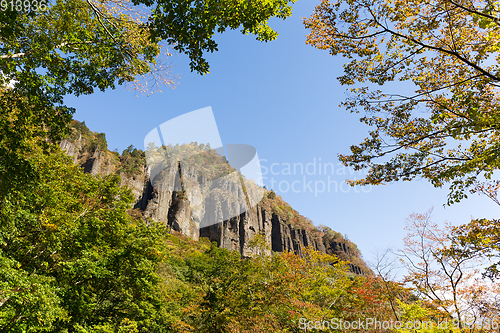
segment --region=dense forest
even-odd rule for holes
[[[292,14],[292,0],[171,1],[167,0],[107,1],[57,0],[1,3],[0,19],[0,332],[273,332],[338,331],[451,332],[499,332],[500,321],[499,270],[500,229],[498,220],[475,219],[461,226],[439,226],[431,220],[431,211],[411,214],[406,221],[408,234],[400,251],[379,253],[369,268],[354,243],[327,227],[317,227],[272,191],[267,191],[258,206],[291,231],[305,230],[316,246],[277,249],[258,231],[238,251],[201,236],[185,235],[182,226],[159,220],[140,204],[132,186],[125,182],[145,172],[144,152],[131,146],[121,153],[108,151],[105,134],[92,132],[84,123],[73,120],[74,109],[63,102],[66,95],[83,96],[129,83],[147,91],[149,82],[171,84],[167,70],[159,60],[166,44],[189,57],[191,69],[203,75],[210,72],[204,53],[218,51],[213,34],[238,29],[263,41],[274,41],[278,34],[267,25],[271,18],[285,19]],[[369,170],[364,179],[350,181],[352,185],[376,185],[403,180],[426,179],[437,187],[450,186],[448,205],[464,200],[474,192],[498,202],[499,135],[498,58],[500,8],[497,3],[464,0],[406,1],[371,0],[323,1],[304,23],[309,32],[306,42],[314,47],[348,59],[339,83],[353,88],[343,107],[362,116],[360,120],[373,128],[368,137],[339,158],[347,167]],[[202,172],[210,177],[228,169],[210,147],[194,144],[180,147],[180,152],[197,151]],[[411,96],[383,90],[385,83],[410,82],[415,88]],[[94,172],[90,161],[97,153],[107,164],[107,172]],[[346,244],[350,251],[321,251],[319,244]],[[63,143],[79,141],[78,152],[69,155]],[[189,200],[188,194],[178,191],[172,196],[181,202]],[[406,267],[402,276],[396,274],[396,262]]]

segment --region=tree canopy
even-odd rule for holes
[[[203,74],[210,70],[203,53],[217,51],[214,34],[239,28],[265,42],[278,36],[267,24],[271,17],[287,18],[294,0],[245,1],[241,0],[174,1],[54,0],[44,10],[0,11],[0,301],[0,332],[27,332],[300,332],[313,329],[331,329],[331,318],[354,322],[365,320],[412,322],[450,320],[472,308],[480,318],[498,319],[498,286],[473,282],[479,270],[466,265],[477,258],[498,260],[499,227],[486,220],[474,220],[469,225],[442,231],[430,223],[428,215],[413,215],[403,255],[410,268],[405,280],[410,289],[383,276],[354,275],[341,258],[307,248],[300,253],[264,251],[265,241],[257,235],[251,246],[262,247],[259,255],[242,260],[240,252],[221,249],[205,240],[197,242],[167,229],[163,223],[151,221],[131,210],[132,194],[114,173],[104,176],[87,174],[67,156],[56,143],[67,135],[74,110],[63,102],[66,94],[83,95],[135,81],[140,75],[168,75],[158,61],[163,41],[191,57],[191,69]],[[371,184],[423,176],[437,186],[452,182],[451,202],[461,199],[479,176],[491,177],[498,166],[497,114],[496,109],[498,22],[496,4],[449,0],[430,2],[416,1],[348,0],[331,3],[325,0],[305,24],[311,29],[310,44],[350,58],[340,79],[343,84],[363,83],[367,86],[353,89],[353,96],[344,104],[351,110],[369,113],[361,120],[376,127],[365,142],[352,148],[352,155],[341,156],[344,163],[358,168],[371,168],[368,177],[358,183]],[[269,210],[305,230],[311,224],[271,191],[265,204]],[[117,159],[121,165],[117,172],[132,177],[144,164],[144,153],[130,146]],[[398,80],[411,82],[415,95],[394,95],[371,88]],[[90,132],[83,122],[73,124],[88,140],[91,151],[107,149],[105,134]],[[493,188],[475,187],[498,203],[498,182]],[[208,147],[184,146],[180,153],[203,149],[207,158],[215,159]],[[343,237],[324,227],[325,241],[339,241]],[[441,332],[445,329],[401,329],[394,332]],[[446,326],[446,331],[475,332],[475,328]],[[498,277],[498,261],[485,271],[493,278]],[[209,165],[205,173],[220,172]],[[375,158],[388,158],[377,164]]]
[[[341,84],[354,87],[343,105],[352,112],[364,113],[360,120],[373,128],[366,139],[358,145],[351,146],[351,154],[340,155],[341,162],[358,170],[366,168],[370,171],[364,179],[351,181],[351,184],[377,184],[420,177],[427,179],[437,188],[450,183],[449,205],[467,196],[468,189],[478,180],[491,177],[499,165],[499,106],[498,89],[500,80],[498,46],[500,41],[499,24],[500,20],[498,3],[469,0],[404,1],[370,0],[323,0],[312,16],[304,21],[310,32],[306,42],[313,46],[347,58],[342,76],[338,78]]]
[[[191,59],[191,68],[202,74],[208,73],[209,67],[203,56],[204,51],[217,51],[217,45],[213,39],[214,33],[242,27],[242,33],[254,33],[259,40],[268,41],[277,38],[277,33],[266,24],[271,17],[285,18],[291,15],[292,0],[275,0],[264,2],[226,1],[195,2],[175,1],[107,1],[57,0],[49,3],[45,10],[34,8],[18,11],[2,11],[0,49],[1,87],[8,87],[9,95],[18,95],[26,100],[51,139],[57,139],[62,130],[60,121],[65,124],[74,110],[64,106],[63,97],[68,94],[80,95],[93,93],[95,89],[105,90],[127,82],[136,81],[139,76],[149,74],[168,83],[166,68],[160,66],[159,56],[164,42],[172,44],[174,48],[189,55]]]
[[[266,24],[271,17],[287,18],[291,13],[291,5],[295,0],[274,0],[263,2],[229,1],[190,2],[180,1],[131,1],[55,0],[48,3],[46,8],[38,7],[24,8],[20,11],[12,11],[10,7],[0,13],[0,102],[2,116],[0,120],[0,187],[10,188],[13,181],[19,181],[14,170],[20,171],[19,176],[30,174],[30,167],[22,155],[34,144],[46,147],[60,140],[68,134],[68,126],[75,110],[64,103],[64,96],[71,94],[77,96],[91,94],[97,89],[104,91],[126,83],[147,84],[173,83],[168,68],[162,65],[168,53],[164,43],[172,44],[175,49],[188,54],[191,59],[191,68],[202,74],[208,73],[209,67],[203,56],[204,51],[217,51],[217,45],[213,39],[214,33],[242,27],[242,33],[254,33],[260,41],[274,40],[278,34]],[[142,75],[148,78],[141,81]]]
[[[174,45],[174,49],[188,54],[191,60],[191,69],[203,74],[209,72],[209,66],[202,53],[217,51],[217,44],[214,40],[215,33],[221,33],[229,29],[237,29],[241,27],[241,32],[245,34],[254,34],[258,40],[265,42],[275,40],[279,34],[268,26],[268,20],[273,17],[284,19],[291,15],[291,4],[297,0],[275,0],[257,1],[235,0],[188,1],[176,0],[133,0],[133,4],[144,4],[152,7],[152,15],[148,23],[153,36],[166,40],[170,44]]]

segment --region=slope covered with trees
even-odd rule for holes
[[[187,191],[174,182],[178,181],[174,173],[169,178],[170,168],[164,165],[167,160],[182,160],[184,167],[182,180],[185,185],[197,186],[200,180],[205,184],[236,170],[228,163],[226,159],[208,146],[196,143],[162,147],[150,151],[147,166],[144,152],[130,146],[120,154],[100,148],[106,146],[104,133],[91,132],[84,123],[73,121],[70,135],[61,143],[61,147],[72,157],[74,162],[82,166],[86,172],[102,175],[117,174],[121,176],[121,185],[131,187],[136,192],[133,215],[161,221],[173,228],[172,216],[178,215],[183,206],[192,206],[204,198],[200,196],[194,196],[192,191]],[[273,191],[259,188],[264,194],[257,207],[248,212],[243,212],[241,216],[233,217],[229,223],[217,227],[217,231],[203,229],[192,234],[186,228],[195,224],[192,220],[184,223],[184,227],[174,227],[175,230],[197,239],[200,235],[217,242],[219,246],[238,250],[245,256],[252,251],[244,249],[256,235],[261,235],[273,251],[293,251],[300,254],[303,248],[311,246],[317,250],[334,254],[353,265],[352,267],[358,274],[370,274],[370,270],[363,260],[360,252],[355,244],[340,234],[325,226],[316,227],[312,221],[300,214]],[[268,215],[268,226],[256,225],[240,225],[242,219],[257,219],[259,214]],[[169,188],[167,199],[155,201],[155,196],[161,187]],[[158,175],[159,181],[150,179],[150,171],[157,168],[157,164],[166,168]],[[236,240],[239,244],[235,248],[221,238]],[[246,182],[247,191],[258,186],[253,182]],[[237,232],[232,232],[235,223],[242,229]],[[223,196],[221,206],[225,205],[223,200],[232,200]],[[158,211],[168,212],[168,215],[160,215]],[[179,206],[174,203],[180,201],[186,203]],[[242,239],[241,231],[249,239]],[[250,232],[252,228],[256,228],[255,233]]]
[[[28,183],[14,192],[2,196],[0,240],[1,280],[0,325],[2,332],[45,331],[62,332],[236,332],[298,330],[299,318],[312,316],[316,318],[342,317],[351,318],[353,310],[358,308],[367,316],[375,312],[381,317],[380,308],[373,303],[374,292],[380,293],[381,286],[373,278],[352,275],[344,262],[333,256],[311,250],[300,256],[286,252],[274,255],[263,255],[241,261],[240,252],[221,249],[205,241],[194,241],[182,235],[169,232],[164,224],[131,217],[127,212],[132,202],[130,190],[119,186],[119,176],[112,174],[103,177],[87,173],[56,147],[49,155],[39,149],[33,150],[27,158],[36,171]],[[254,246],[265,246],[256,239]]]
[[[340,331],[335,322],[366,323],[368,319],[400,325],[367,327],[362,330],[426,333],[451,333],[497,332],[500,314],[498,281],[499,221],[473,220],[469,224],[442,230],[432,223],[429,214],[415,214],[409,217],[405,248],[398,254],[408,269],[403,279],[398,281],[383,256],[374,266],[374,275],[353,275],[344,258],[305,247],[299,254],[292,251],[271,253],[267,241],[257,236],[245,243],[255,254],[242,260],[241,253],[186,237],[164,224],[129,210],[137,199],[133,189],[120,185],[140,174],[144,155],[131,146],[121,154],[107,151],[105,137],[73,122],[79,131],[71,132],[73,108],[64,104],[64,96],[91,94],[95,89],[106,90],[128,82],[171,82],[168,70],[159,63],[162,40],[190,57],[192,70],[207,74],[209,67],[202,55],[218,50],[213,34],[239,28],[265,42],[278,36],[267,24],[272,17],[285,18],[291,14],[291,1],[278,0],[262,1],[103,1],[57,0],[44,7],[0,10],[0,332],[299,332],[315,330]],[[362,83],[345,105],[353,111],[368,111],[362,121],[375,127],[368,138],[341,158],[345,164],[371,170],[361,184],[373,184],[424,177],[438,187],[451,182],[450,204],[464,198],[468,191],[483,193],[498,203],[498,182],[488,182],[498,168],[498,3],[471,1],[324,1],[307,21],[310,44],[348,57],[342,84]],[[311,229],[316,236],[347,243],[339,234],[325,228],[317,229],[270,190],[262,203],[283,240],[293,233],[311,241],[300,230]],[[414,84],[414,94],[404,95],[381,91],[375,86],[400,80]],[[76,132],[84,148],[71,158],[56,144]],[[104,159],[105,174],[93,162]],[[140,81],[141,75],[151,75],[152,81]],[[421,105],[426,113],[417,112]]]

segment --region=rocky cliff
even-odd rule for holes
[[[145,165],[144,153],[131,147],[121,154],[108,151],[105,142],[105,137],[89,131],[83,123],[75,123],[74,133],[67,139],[59,143],[62,149],[89,173],[97,175],[120,173],[122,185],[127,186],[132,190],[135,200],[133,208],[145,218],[164,222],[172,229],[194,239],[206,237],[215,242],[221,247],[239,251],[243,257],[249,257],[263,251],[294,251],[300,255],[307,246],[336,256],[350,262],[351,271],[357,274],[368,274],[369,270],[362,259],[356,245],[327,227],[317,228],[307,219],[294,210],[272,191],[266,191],[261,201],[248,210],[238,207],[245,204],[245,191],[237,190],[233,191],[237,198],[232,199],[203,195],[203,188],[196,184],[208,183],[226,169],[226,164],[221,168],[214,167],[214,161],[220,161],[221,157],[209,149],[190,145],[189,150],[197,149],[206,156],[199,165],[191,164],[183,167],[180,163],[165,167],[151,179],[151,168]],[[224,222],[204,226],[203,221],[208,217],[217,219]],[[226,219],[222,214],[229,209],[243,212]],[[261,239],[266,246],[255,246],[255,239]],[[230,182],[217,184],[223,187],[233,186]],[[184,190],[185,184],[194,184],[189,191]]]

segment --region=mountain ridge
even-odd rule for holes
[[[180,172],[175,168],[166,168],[154,179],[150,179],[150,170],[147,166],[144,152],[130,146],[121,154],[108,150],[104,133],[91,132],[83,122],[74,121],[71,129],[72,133],[65,139],[60,142],[60,148],[88,173],[103,176],[114,173],[121,175],[121,186],[126,186],[130,188],[134,197],[134,204],[130,211],[133,215],[164,222],[173,230],[196,240],[202,237],[217,242],[218,246],[239,252],[243,258],[266,252],[275,252],[292,251],[300,255],[305,247],[311,247],[319,251],[335,255],[340,259],[349,262],[351,273],[369,275],[371,271],[363,260],[360,251],[354,243],[328,227],[322,226],[314,226],[312,222],[300,214],[273,191],[265,189],[264,197],[252,208],[222,222],[200,228],[200,222],[205,214],[222,214],[218,208],[227,203],[223,198],[217,208],[206,212],[201,207],[204,199],[199,190],[186,193],[180,183],[184,182],[197,183],[204,183],[220,175],[221,169],[227,167],[227,162],[208,146],[193,144],[176,147],[181,153],[196,151],[202,158],[198,162],[197,167],[189,166]],[[258,248],[252,245],[259,237],[266,246]],[[243,198],[246,193],[239,193]]]

